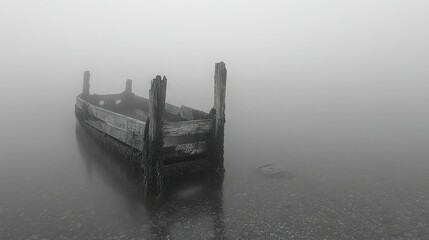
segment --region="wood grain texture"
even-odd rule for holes
[[[82,110],[84,105],[87,105],[88,110],[88,114],[94,118],[98,119],[117,128],[119,128],[134,135],[143,136],[144,132],[145,123],[136,119],[128,117],[124,115],[113,112],[100,107],[95,106],[90,104],[79,97],[77,97],[76,102],[77,107]]]
[[[162,191],[163,187],[163,176],[162,172],[163,166],[163,156],[162,152],[164,143],[163,140],[163,134],[162,130],[164,119],[165,103],[166,95],[167,79],[158,75],[151,83],[151,88],[149,92],[149,116],[144,138],[146,149],[146,160],[143,164],[145,173],[144,182],[146,196],[150,195],[155,196],[159,195]]]
[[[216,122],[216,133],[219,126],[225,119],[225,110],[226,84],[227,71],[224,62],[220,62],[215,64],[215,74],[214,78],[215,82],[214,97],[214,107],[216,111],[216,116],[215,114]]]
[[[143,135],[137,135],[131,132],[121,128],[108,123],[108,122],[104,121],[101,119],[94,117],[90,117],[88,118],[83,118],[82,121],[87,124],[102,132],[103,132],[120,141],[138,150],[142,151],[143,149]],[[83,110],[76,105],[77,111],[83,111]]]
[[[84,74],[83,81],[83,85],[82,94],[87,95],[91,94],[90,93],[90,73],[89,71],[85,71]]]
[[[178,115],[182,118],[180,119],[191,120],[196,120],[207,119],[208,117],[208,113],[192,108],[184,105],[182,105],[179,110]]]
[[[226,89],[226,85],[227,71],[224,62],[220,62],[215,64],[215,74],[214,78],[215,82],[214,97],[215,121],[212,150],[213,154],[211,155],[212,161],[211,160],[212,168],[212,174],[219,176],[223,176],[224,170],[224,137],[225,115],[225,111],[226,103],[225,105]]]
[[[127,79],[126,82],[125,91],[123,92],[130,93],[132,92],[132,81],[131,79]]]
[[[162,140],[163,137],[162,130],[164,119],[166,93],[167,79],[164,77],[161,81],[161,76],[158,75],[155,79],[152,80],[151,87],[149,95],[150,95],[149,100],[149,116],[150,120],[149,127],[149,141]]]
[[[165,106],[165,110],[168,114],[169,113],[173,115],[177,115],[179,113],[180,109],[181,108],[172,104],[166,103]]]
[[[168,122],[164,123],[163,128],[164,137],[165,136],[182,136],[198,134],[204,134],[209,133],[213,130],[214,124],[214,123],[213,119],[206,119],[202,120],[183,121],[175,122]]]

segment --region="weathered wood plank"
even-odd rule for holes
[[[145,137],[147,149],[146,153],[147,159],[144,163],[145,181],[144,185],[145,185],[147,196],[151,195],[156,196],[162,191],[163,185],[163,176],[162,172],[163,166],[163,158],[162,154],[163,144],[163,133],[162,129],[164,121],[165,104],[166,94],[167,80],[165,76],[161,79],[159,75],[151,81],[151,88],[149,92],[149,113],[147,134]]]
[[[194,120],[194,118],[192,108],[190,108],[186,106],[182,105],[180,108],[179,115],[180,113],[180,117],[188,120]]]
[[[85,120],[85,122],[99,130],[106,133],[111,136],[123,142],[132,147],[141,151],[143,150],[143,137],[141,136],[133,135],[133,134],[122,129],[106,123],[100,120],[96,119],[94,120]]]
[[[220,62],[215,64],[215,80],[214,103],[214,107],[216,111],[215,120],[216,118],[216,124],[215,128],[216,128],[215,136],[218,136],[218,130],[221,126],[219,125],[223,125],[225,121],[225,109],[226,85],[227,71],[224,62]]]
[[[89,125],[100,131],[105,133],[132,147],[141,151],[143,150],[143,135],[136,135],[131,132],[127,131],[123,129],[110,124],[100,119],[96,118],[84,118],[83,121],[84,122]],[[80,111],[84,111],[81,109],[76,105],[76,106],[79,110]]]
[[[150,120],[149,127],[149,131],[148,138],[149,136],[149,141],[153,141],[162,140],[163,136],[162,128],[164,121],[165,102],[166,96],[166,91],[167,79],[164,77],[161,81],[161,76],[157,76],[152,82],[150,91],[149,96],[150,94],[149,101],[149,116]]]
[[[76,105],[79,109],[83,110],[85,104],[86,106],[87,104],[88,114],[109,124],[118,128],[120,128],[135,135],[142,136],[144,133],[145,123],[136,119],[128,117],[124,115],[113,112],[90,104],[77,96]]]
[[[194,120],[207,119],[208,117],[208,113],[192,108],[184,105],[183,104],[180,108],[179,113],[180,117],[184,119],[190,120]]]
[[[131,79],[127,79],[126,82],[126,84],[125,91],[123,92],[128,93],[132,93],[132,81]]]
[[[214,124],[214,123],[213,119],[206,119],[202,120],[183,121],[175,122],[168,122],[164,123],[163,128],[164,137],[165,136],[182,136],[186,135],[203,134],[209,133],[213,130]]]
[[[85,71],[84,73],[83,82],[83,87],[82,94],[87,95],[91,94],[90,93],[90,73],[89,71]]]
[[[215,82],[214,96],[215,122],[213,138],[213,151],[212,158],[213,170],[212,172],[219,176],[223,176],[224,171],[224,157],[223,159],[224,151],[224,137],[225,115],[225,111],[226,103],[225,105],[226,92],[226,88],[227,70],[224,62],[220,62],[215,64],[215,74],[214,78]]]
[[[176,145],[168,146],[163,148],[163,152],[165,157],[165,164],[168,164],[169,160],[176,158],[191,158],[195,156],[203,154],[207,152],[208,148],[206,141],[200,141],[202,142],[191,143]]]
[[[180,107],[167,103],[165,105],[165,111],[170,114],[174,115],[178,115],[179,111],[180,111]]]

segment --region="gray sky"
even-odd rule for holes
[[[106,0],[40,1],[2,0],[0,10],[0,72],[1,82],[12,78],[16,88],[42,91],[47,86],[62,87],[48,81],[53,80],[71,87],[73,94],[80,89],[81,74],[85,70],[92,70],[92,89],[96,92],[117,92],[122,89],[126,78],[134,79],[135,92],[146,95],[150,79],[159,74],[165,74],[169,79],[169,97],[173,101],[205,108],[212,96],[206,96],[207,91],[212,93],[213,62],[224,60],[229,70],[229,89],[244,97],[252,96],[259,91],[264,91],[267,83],[275,87],[269,97],[277,98],[289,90],[294,93],[318,87],[340,94],[348,95],[347,91],[334,91],[357,87],[379,89],[384,87],[411,88],[413,92],[427,86],[429,57],[429,1],[406,1],[391,0],[351,1],[340,0],[312,1],[118,1]],[[181,91],[190,88],[200,89],[191,96],[179,97]],[[246,91],[238,91],[246,84]],[[75,79],[79,84],[71,83]]]

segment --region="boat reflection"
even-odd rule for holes
[[[145,236],[155,239],[168,239],[172,236],[183,238],[190,238],[185,235],[192,231],[191,237],[219,239],[226,239],[225,234],[225,228],[223,208],[223,199],[222,180],[214,183],[208,179],[203,175],[193,175],[191,176],[171,178],[166,181],[165,189],[162,195],[156,199],[146,199],[141,188],[140,173],[135,167],[127,163],[126,159],[121,159],[113,155],[92,139],[90,135],[84,130],[80,124],[76,124],[76,139],[79,152],[84,160],[87,171],[91,178],[96,172],[118,195],[122,196],[128,207],[129,215],[135,222],[149,224],[150,228],[150,236]],[[138,210],[144,208],[144,213]],[[199,224],[205,225],[201,228]]]

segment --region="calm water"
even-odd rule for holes
[[[203,239],[208,238],[249,239],[322,238],[352,239],[393,238],[426,239],[429,235],[429,148],[428,114],[424,110],[426,95],[417,101],[419,89],[412,89],[416,94],[407,98],[380,100],[356,99],[361,95],[371,93],[366,89],[353,96],[357,102],[343,101],[336,97],[317,99],[315,89],[304,89],[308,99],[304,101],[295,95],[282,97],[267,94],[275,92],[262,89],[252,92],[260,96],[251,97],[253,84],[241,85],[233,66],[229,67],[225,155],[226,175],[222,189],[211,188],[201,179],[185,179],[169,185],[166,200],[154,210],[142,199],[138,181],[128,167],[96,144],[76,122],[73,109],[74,97],[80,90],[81,78],[63,75],[66,80],[60,82],[50,81],[52,91],[22,90],[29,102],[21,101],[4,108],[3,114],[1,159],[0,178],[0,239],[133,239],[148,238],[171,239]],[[259,174],[256,167],[270,162],[286,172],[286,177],[274,178]],[[186,94],[169,88],[171,95]],[[209,77],[205,82],[211,86],[212,82]],[[394,93],[402,96],[403,91],[398,91]],[[210,99],[205,104],[210,108]]]
[[[0,239],[306,239],[429,239],[429,67],[428,1],[321,1],[205,2],[188,0],[179,2],[157,1],[86,1],[60,2],[10,1],[0,7],[1,44],[0,49]],[[122,92],[127,78],[133,79],[134,93],[147,97],[151,79],[160,73],[168,77],[167,101],[179,105],[183,104],[206,111],[212,107],[214,62],[225,61],[228,70],[225,142],[225,179],[221,188],[214,188],[200,178],[180,179],[168,185],[165,199],[155,209],[142,199],[138,181],[127,165],[98,146],[76,122],[74,114],[75,96],[81,92],[83,71],[91,70],[91,92],[100,94]],[[258,166],[272,164],[285,174],[279,177],[266,176],[257,171]]]

